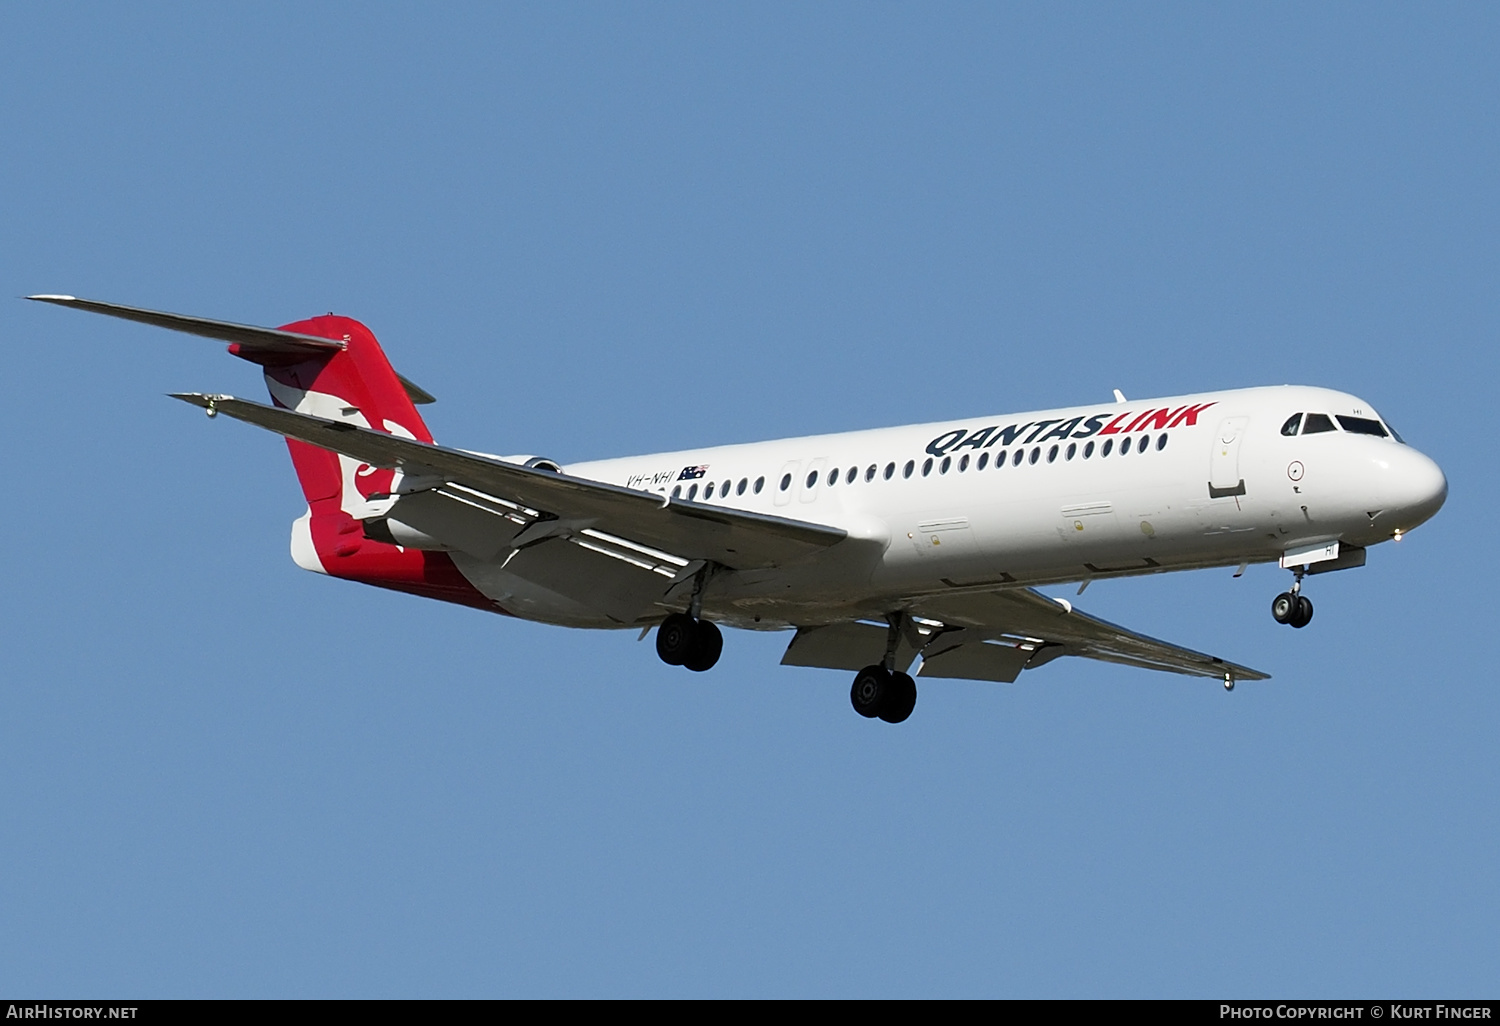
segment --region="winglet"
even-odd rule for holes
[[[1122,392],[1122,391],[1117,388],[1113,390],[1114,399],[1118,403],[1125,403],[1128,401]]]

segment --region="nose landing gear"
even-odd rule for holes
[[[1313,606],[1309,599],[1301,594],[1302,579],[1306,571],[1305,566],[1293,570],[1295,579],[1290,591],[1279,594],[1273,600],[1271,609],[1273,618],[1276,622],[1298,628],[1305,627],[1313,618]]]

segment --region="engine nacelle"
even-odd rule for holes
[[[362,520],[364,537],[374,540],[406,548],[427,551],[452,551],[450,546],[411,526],[388,516],[384,516]]]
[[[558,473],[562,472],[562,466],[555,461],[544,457],[526,454],[498,457],[506,462],[517,463],[529,468]]]

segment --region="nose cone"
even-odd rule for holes
[[[1446,500],[1448,489],[1446,477],[1436,462],[1415,449],[1403,446],[1392,453],[1382,489],[1386,499],[1386,514],[1381,520],[1382,525],[1394,530],[1407,531],[1426,521],[1438,511]]]

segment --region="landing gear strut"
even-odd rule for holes
[[[1294,583],[1290,591],[1279,594],[1272,602],[1272,615],[1276,622],[1298,628],[1305,627],[1313,617],[1313,606],[1309,599],[1301,594],[1302,581],[1306,571],[1306,567],[1294,568]]]
[[[675,613],[668,616],[657,629],[656,646],[659,657],[669,665],[680,665],[696,672],[706,671],[716,664],[722,652],[723,636],[716,624],[701,618],[703,590],[712,571],[711,564],[705,564],[696,575],[687,613]]]
[[[867,718],[878,718],[890,723],[901,723],[910,716],[916,704],[917,692],[915,682],[908,674],[895,670],[895,653],[899,644],[905,613],[891,614],[886,654],[882,664],[867,666],[857,674],[851,689],[850,698],[855,711]]]

